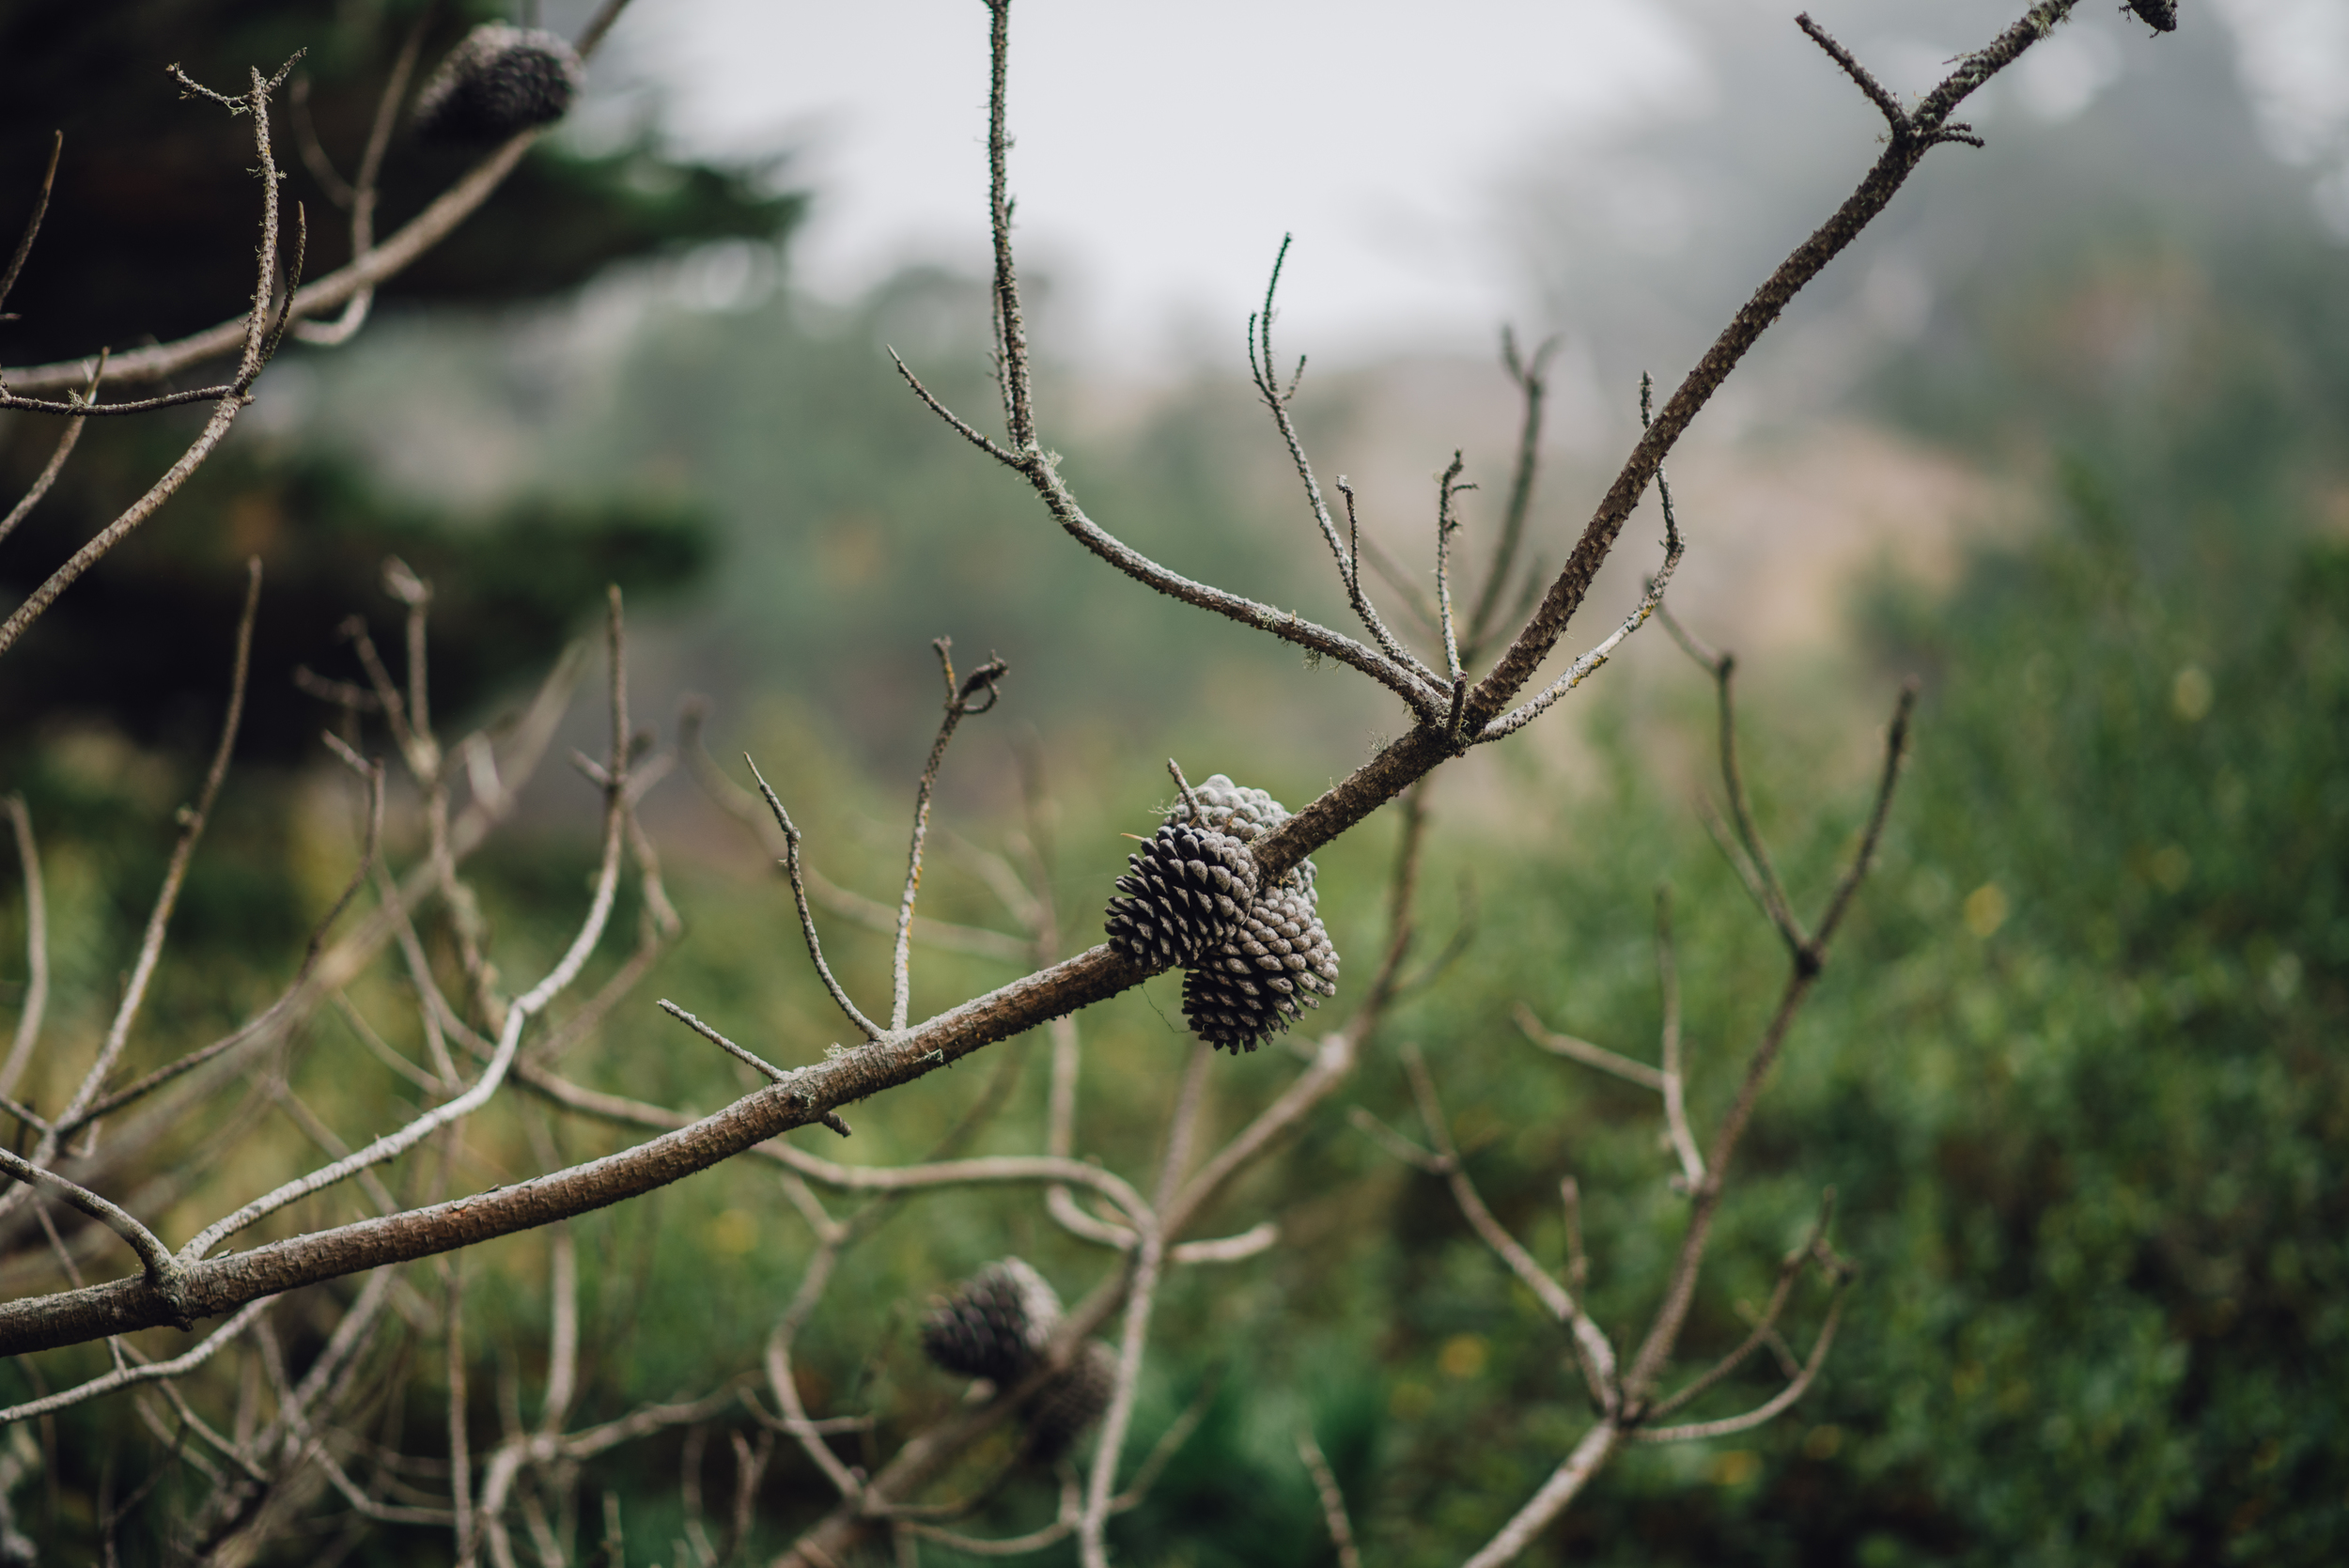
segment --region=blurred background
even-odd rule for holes
[[[1609,1471],[1529,1560],[1823,1563],[2336,1562],[2349,1540],[2349,0],[2190,0],[2158,39],[2126,11],[2092,6],[1976,99],[1986,142],[1937,153],[1791,311],[1681,443],[1672,473],[1689,551],[1671,601],[1698,635],[1737,651],[1749,774],[1798,901],[1815,907],[1862,814],[1897,683],[1923,683],[1913,759],[1884,855],[1741,1156],[1686,1357],[1734,1344],[1827,1184],[1860,1267],[1843,1338],[1820,1387],[1778,1423],[1712,1446],[1638,1452]],[[267,570],[253,695],[235,772],[130,1064],[161,1063],[275,994],[347,870],[355,827],[316,732],[329,716],[291,673],[360,678],[337,627],[361,614],[398,646],[399,607],[378,583],[397,553],[436,584],[433,692],[444,725],[492,723],[590,627],[607,580],[626,589],[639,719],[672,738],[680,700],[705,693],[720,758],[750,749],[833,882],[887,900],[935,716],[934,636],[1010,660],[1000,708],[961,730],[942,782],[924,911],[1011,930],[980,853],[1047,839],[1069,946],[1168,794],[1161,758],[1303,803],[1405,723],[1396,704],[1348,673],[1144,593],[1065,539],[1017,480],[962,444],[907,395],[892,346],[951,404],[988,426],[985,12],[964,1],[788,8],[756,0],[636,0],[596,62],[587,101],[482,213],[383,297],[350,347],[288,349],[227,444],[167,511],[77,584],[0,679],[0,777],[41,835],[57,999],[26,1094],[54,1100],[86,1062],[216,723],[243,560]],[[1875,153],[1882,122],[1790,20],[1758,0],[1174,8],[1024,0],[1014,19],[1012,157],[1046,442],[1093,516],[1189,575],[1345,625],[1345,605],[1284,454],[1246,380],[1242,330],[1286,234],[1276,349],[1309,358],[1296,415],[1323,479],[1345,474],[1367,532],[1424,581],[1438,472],[1459,450],[1472,493],[1461,548],[1481,560],[1508,490],[1517,391],[1498,345],[1556,341],[1528,550],[1554,567],[1638,430],[1642,372],[1669,390],[1757,281],[1840,200]],[[1143,1441],[1211,1384],[1211,1411],[1151,1500],[1112,1529],[1142,1562],[1300,1563],[1330,1553],[1290,1435],[1310,1422],[1375,1560],[1455,1561],[1482,1542],[1571,1445],[1584,1401],[1551,1326],[1461,1222],[1438,1182],[1400,1166],[1346,1124],[1345,1101],[1409,1122],[1397,1043],[1426,1049],[1486,1200],[1546,1264],[1564,1255],[1558,1182],[1586,1194],[1594,1307],[1610,1332],[1643,1322],[1679,1233],[1652,1104],[1535,1051],[1510,1021],[1521,1001],[1554,1027],[1647,1056],[1658,1006],[1649,910],[1659,881],[1679,908],[1696,1115],[1710,1125],[1773,997],[1782,959],[1710,844],[1692,799],[1712,769],[1710,680],[1657,628],[1527,735],[1446,768],[1432,793],[1429,939],[1472,921],[1474,939],[1382,1030],[1340,1104],[1225,1204],[1232,1230],[1277,1216],[1280,1249],[1177,1277],[1143,1381]],[[169,337],[231,316],[249,288],[251,163],[245,127],[180,101],[160,66],[182,59],[204,81],[306,48],[318,144],[348,171],[393,54],[419,13],[403,0],[132,0],[0,13],[0,213],[27,201],[62,126],[57,192],[0,352],[19,364]],[[701,1391],[754,1365],[811,1247],[771,1177],[744,1161],[581,1223],[589,1270],[583,1415]],[[776,1061],[817,1060],[843,1029],[806,970],[767,851],[680,773],[647,800],[688,939],[573,1060],[575,1077],[661,1104],[708,1110],[743,1086],[650,1009],[669,995]],[[1102,1266],[1028,1197],[955,1195],[917,1206],[857,1255],[801,1345],[817,1413],[873,1413],[883,1455],[957,1391],[920,1359],[912,1327],[926,1300],[1012,1250],[1075,1296]],[[507,974],[536,972],[566,939],[592,860],[599,798],[551,765],[521,821],[474,863]],[[1089,1012],[1078,1149],[1138,1178],[1186,1049],[1170,978]],[[0,555],[20,595],[159,472],[189,437],[178,415],[86,432],[81,454]],[[1812,13],[1904,93],[2012,18],[1983,0],[1887,7],[1829,0]],[[46,1463],[15,1498],[49,1540],[86,1540],[101,1455],[163,1463],[126,1405],[87,1405],[44,1436]],[[500,1378],[544,1363],[543,1244],[527,1235],[477,1250],[485,1434]],[[1319,856],[1324,910],[1352,978],[1383,942],[1390,812]],[[914,1159],[967,1105],[979,1079],[942,1073],[865,1108],[840,1158]],[[397,1082],[332,1021],[296,1048],[314,1105],[366,1137]],[[670,1561],[679,1450],[675,1438],[602,1477],[627,1501],[633,1561]],[[1041,1147],[1044,1046],[1005,1046],[1005,1104],[981,1146]],[[1602,578],[1573,645],[1588,645],[1636,600],[1661,526],[1650,505]],[[1279,1050],[1218,1063],[1211,1123],[1226,1132],[1289,1076]],[[787,1452],[771,1473],[755,1540],[778,1549],[828,1495]],[[1014,977],[990,960],[926,955],[916,964],[916,1017]],[[386,175],[387,228],[463,165],[404,136]],[[480,1184],[537,1167],[521,1123],[486,1116],[467,1134]],[[310,204],[314,276],[346,254],[318,174],[291,156],[288,191]],[[843,977],[869,1002],[886,986],[886,941],[835,922]],[[12,496],[47,460],[52,430],[0,424],[0,479]],[[416,1358],[404,1441],[443,1444],[437,1353]],[[434,1561],[446,1533],[395,1527],[348,1547],[352,1561]],[[222,1191],[310,1157],[293,1129],[271,1124]],[[1048,1515],[1044,1480],[1015,1487],[975,1526],[1009,1532]],[[0,1004],[22,991],[22,901],[0,897]],[[387,1038],[412,1040],[412,998],[386,980],[360,1000]],[[505,12],[443,4],[426,58]],[[562,1153],[615,1147],[608,1128],[558,1124]],[[576,33],[590,7],[548,0],[547,25]],[[601,747],[593,701],[562,743]]]

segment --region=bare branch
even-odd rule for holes
[[[1830,1187],[1823,1193],[1819,1214],[1804,1242],[1786,1254],[1770,1298],[1746,1341],[1685,1387],[1653,1405],[1643,1415],[1649,1421],[1683,1407],[1735,1372],[1751,1356],[1775,1337],[1776,1326],[1791,1296],[1795,1282],[1809,1265],[1816,1262],[1831,1278],[1840,1281],[1848,1271],[1826,1246],[1825,1238],[1834,1212],[1835,1191]]]
[[[1687,1115],[1682,1054],[1681,1005],[1672,931],[1670,886],[1660,883],[1657,891],[1657,939],[1658,980],[1662,1012],[1661,1039],[1661,1085],[1668,1132],[1682,1167],[1684,1179],[1691,1193],[1704,1180],[1704,1165],[1692,1135]]]
[[[59,567],[0,626],[0,653],[5,653],[71,582],[170,498],[210,454],[246,403],[249,388],[268,363],[291,311],[290,295],[285,314],[272,312],[279,262],[279,176],[274,163],[268,115],[270,94],[294,64],[290,59],[275,77],[264,79],[257,69],[251,71],[251,90],[241,102],[187,84],[192,88],[252,116],[263,195],[256,289],[243,330],[243,348],[234,380],[221,390],[213,413],[194,442],[149,489]],[[96,380],[96,366],[74,375],[72,380]],[[92,411],[89,404],[68,405],[75,414]],[[124,380],[124,361],[114,364],[116,380]]]
[[[1933,146],[1965,128],[1951,126],[1947,117],[1961,101],[2069,16],[2077,0],[2041,0],[1985,49],[1962,57],[1957,70],[1924,98],[1908,119],[1909,133],[1893,135],[1867,174],[1837,210],[1782,261],[1726,326],[1642,434],[1534,613],[1478,687],[1470,703],[1470,722],[1481,728],[1521,690],[1564,632],[1638,500],[1684,430],[1792,299],[1882,211]]]
[[[174,1273],[170,1251],[148,1228],[127,1212],[103,1198],[1,1147],[0,1171],[29,1188],[46,1190],[115,1232],[138,1254],[150,1281],[159,1290],[170,1290]]]
[[[54,1160],[69,1131],[89,1109],[120,1057],[151,980],[190,862],[225,778],[241,719],[261,579],[259,559],[249,559],[247,591],[237,631],[228,702],[218,742],[194,807],[182,809],[181,830],[123,994],[96,1057],[51,1130],[38,1142],[30,1163],[45,1168]],[[0,1195],[0,1216],[14,1211],[23,1193]]]
[[[1919,688],[1913,676],[1903,684],[1887,734],[1885,757],[1871,815],[1859,847],[1839,882],[1816,927],[1810,945],[1823,956],[1824,948],[1843,920],[1859,887],[1873,865],[1903,766]]]
[[[84,419],[78,415],[70,420],[51,458],[23,497],[0,521],[0,541],[8,537],[53,487],[79,440],[84,425]],[[78,396],[82,404],[93,403],[105,370],[107,352],[101,349],[86,386]]]
[[[1885,116],[1890,131],[1895,137],[1912,133],[1909,117],[1894,95],[1882,85],[1850,53],[1821,27],[1805,12],[1796,18],[1797,26],[1820,47],[1855,83]]]
[[[1799,1374],[1766,1404],[1736,1417],[1673,1427],[1636,1429],[1631,1436],[1636,1442],[1653,1444],[1695,1440],[1728,1436],[1765,1424],[1796,1404],[1813,1383],[1832,1345],[1850,1277],[1839,1276],[1818,1338]]]
[[[821,953],[819,939],[813,924],[801,867],[801,836],[779,800],[746,753],[744,759],[786,840],[786,866],[790,880],[803,937],[817,971],[835,1003],[870,1042],[879,1042],[885,1033],[855,1006],[832,972]]]
[[[990,658],[958,686],[951,657],[951,639],[941,637],[932,644],[941,662],[946,691],[943,719],[919,782],[906,877],[895,918],[893,952],[893,994],[890,1029],[905,1029],[910,1007],[910,925],[921,877],[923,849],[927,829],[931,797],[950,739],[963,718],[990,710],[999,697],[998,683],[1009,667],[1001,658]]]
[[[1353,513],[1353,493],[1342,475],[1336,483],[1346,502],[1352,548],[1342,542],[1289,412],[1306,362],[1300,357],[1289,388],[1280,387],[1270,337],[1279,281],[1293,237],[1284,234],[1270,272],[1262,309],[1249,318],[1247,355],[1252,380],[1273,419],[1305,490],[1315,520],[1332,554],[1352,609],[1386,657],[1433,688],[1439,678],[1399,642],[1384,624],[1361,585],[1360,538]]]
[[[1458,492],[1474,487],[1456,483],[1464,466],[1461,453],[1455,449],[1450,467],[1440,475],[1436,553],[1437,605],[1446,664],[1446,680],[1451,701],[1445,734],[1455,747],[1461,735],[1468,687],[1462,665],[1453,613],[1449,575],[1450,537],[1459,525],[1453,504]]]
[[[1488,1210],[1469,1176],[1452,1139],[1433,1082],[1416,1048],[1408,1045],[1400,1051],[1423,1123],[1457,1206],[1475,1231],[1553,1317],[1571,1329],[1594,1400],[1611,1412],[1620,1401],[1613,1351],[1602,1331],[1590,1320],[1570,1290],[1543,1269]]]
[[[319,156],[310,164],[331,193],[341,186],[338,201],[350,214],[350,254],[355,259],[367,254],[374,245],[374,220],[381,165],[432,12],[429,8],[419,13],[393,64],[379,101],[354,183],[344,185],[333,173],[312,132],[302,143],[306,162],[315,148]],[[352,293],[340,318],[332,323],[300,321],[294,329],[298,340],[314,346],[336,347],[352,338],[367,319],[374,294],[371,284]],[[296,106],[306,107],[306,94],[297,83]]]
[[[1514,1016],[1521,1030],[1531,1041],[1544,1049],[1661,1094],[1668,1083],[1664,1075],[1655,1068],[1579,1038],[1559,1034],[1547,1029],[1528,1005],[1519,1001]]]
[[[623,810],[621,791],[607,791],[605,839],[600,869],[589,910],[569,948],[536,987],[514,1001],[506,1014],[493,1058],[471,1089],[343,1159],[284,1185],[205,1229],[179,1252],[182,1265],[197,1264],[223,1240],[278,1209],[407,1151],[439,1129],[469,1115],[492,1097],[510,1068],[524,1025],[573,981],[600,937],[615,895],[621,852]],[[615,745],[615,756],[625,754],[625,732]],[[615,670],[615,686],[624,685]]]
[[[778,872],[784,871],[787,843],[756,795],[726,779],[701,741],[708,704],[695,697],[680,706],[678,749],[695,781],[717,805],[755,832],[776,859]],[[915,941],[939,950],[1014,963],[1050,962],[1050,954],[1038,960],[1029,941],[997,931],[942,922],[917,914],[910,928]],[[811,900],[834,915],[882,934],[894,934],[894,911],[887,906],[838,887],[807,864],[801,869]]]
[[[1493,1538],[1464,1563],[1463,1568],[1499,1568],[1520,1556],[1557,1515],[1564,1510],[1613,1455],[1624,1440],[1623,1430],[1612,1418],[1605,1418],[1594,1424],[1552,1475]]]
[[[180,1376],[197,1368],[250,1327],[275,1297],[266,1296],[252,1300],[199,1344],[177,1358],[138,1366],[120,1367],[86,1383],[0,1410],[0,1426],[44,1416],[129,1386]]]
[[[45,1010],[49,986],[46,902],[39,855],[28,809],[21,795],[11,794],[0,800],[10,819],[25,890],[26,954],[28,979],[18,1024],[5,1064],[0,1064],[0,1096],[12,1093],[28,1063],[39,1037]]]
[[[53,147],[25,228],[4,273],[0,273],[0,306],[4,306],[36,241],[54,186],[54,181],[62,151],[62,131],[53,132]]]
[[[1361,1560],[1343,1495],[1333,1472],[1308,1425],[1300,1423],[1295,1435],[1296,1449],[1315,1485],[1325,1521],[1340,1568],[1361,1568]]]
[[[1470,616],[1463,662],[1479,662],[1515,569],[1538,476],[1548,364],[1563,340],[1554,335],[1545,340],[1528,360],[1520,355],[1514,333],[1504,327],[1501,336],[1503,364],[1519,390],[1523,406],[1517,454],[1508,498],[1484,584]]]

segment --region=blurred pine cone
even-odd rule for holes
[[[519,132],[562,119],[584,85],[584,67],[568,41],[551,32],[487,23],[467,33],[417,94],[412,116],[418,134],[430,141],[482,144],[500,142]]]
[[[921,1347],[932,1362],[945,1371],[1006,1386],[1015,1384],[1034,1369],[1061,1315],[1061,1303],[1051,1286],[1033,1267],[1015,1256],[989,1264],[935,1302],[920,1331]]]
[[[1049,1464],[1062,1456],[1106,1411],[1115,1387],[1116,1360],[1111,1350],[1097,1342],[1087,1341],[1067,1367],[1045,1382],[1021,1412],[1028,1427],[1028,1456],[1036,1463]]]

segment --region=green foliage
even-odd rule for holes
[[[334,186],[320,181],[300,151],[305,118],[341,181],[353,179],[394,58],[426,8],[412,3],[352,6],[312,0],[196,0],[193,3],[14,7],[0,22],[0,210],[11,241],[61,130],[64,148],[41,238],[8,303],[23,318],[7,324],[6,359],[14,365],[177,337],[237,316],[250,305],[258,209],[251,125],[211,103],[185,101],[165,67],[178,62],[198,82],[231,94],[244,90],[250,67],[269,72],[300,50],[308,82],[306,108],[281,94],[272,118],[286,199],[307,210],[307,274],[316,277],[348,261],[350,238]],[[614,261],[723,240],[780,241],[801,216],[803,197],[770,190],[763,172],[669,160],[645,145],[590,153],[557,141],[536,148],[480,212],[382,290],[386,302],[482,305],[537,299],[578,286]],[[465,172],[479,153],[418,143],[403,112],[384,165],[376,236],[386,237]],[[471,5],[433,8],[412,89],[473,23],[506,8]]]
[[[18,748],[62,723],[101,722],[141,740],[196,750],[217,730],[248,556],[262,560],[264,586],[241,757],[285,763],[310,756],[333,709],[293,685],[297,666],[366,684],[341,629],[355,614],[366,623],[398,679],[404,676],[403,609],[381,587],[383,560],[397,555],[433,585],[432,705],[446,720],[462,722],[538,672],[615,582],[648,604],[694,582],[716,551],[712,529],[703,510],[675,498],[615,489],[594,497],[527,493],[469,514],[394,496],[357,460],[320,443],[247,442],[229,446],[191,478],[162,525],[136,532],[49,612],[18,650],[18,674],[0,687],[0,731]],[[9,544],[0,582],[22,596],[172,461],[186,432],[148,421],[104,432],[101,452],[119,464],[71,466]],[[0,460],[0,473],[19,483],[46,458],[46,445],[19,441]]]

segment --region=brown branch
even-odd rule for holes
[[[1462,455],[1455,449],[1451,464],[1439,477],[1435,575],[1439,621],[1445,660],[1445,678],[1450,700],[1445,735],[1456,748],[1461,735],[1468,687],[1453,614],[1449,567],[1451,536],[1460,525],[1453,505],[1457,493],[1475,487],[1457,483],[1464,465]]]
[[[1548,1029],[1527,1004],[1520,1001],[1515,1011],[1516,1022],[1530,1040],[1541,1048],[1660,1094],[1666,1090],[1667,1079],[1657,1068],[1576,1037],[1559,1034]]]
[[[1615,1354],[1602,1330],[1588,1316],[1572,1292],[1541,1267],[1483,1203],[1454,1143],[1432,1080],[1416,1048],[1406,1046],[1400,1053],[1439,1164],[1456,1203],[1471,1228],[1558,1322],[1569,1327],[1593,1399],[1610,1413],[1619,1405],[1621,1395],[1615,1374]]]
[[[39,855],[28,809],[21,795],[11,794],[0,800],[10,819],[25,892],[27,985],[16,1030],[5,1063],[0,1065],[0,1096],[13,1092],[37,1045],[45,1010],[49,986],[46,903]]]
[[[1309,1426],[1300,1423],[1295,1435],[1296,1449],[1315,1487],[1323,1516],[1340,1568],[1361,1568],[1361,1560],[1339,1484]]]
[[[270,134],[269,99],[296,61],[289,59],[274,77],[264,79],[257,68],[250,71],[251,90],[241,101],[231,101],[179,77],[192,89],[252,116],[263,194],[257,280],[253,302],[243,325],[243,345],[236,375],[218,398],[211,417],[194,441],[152,487],[51,574],[0,626],[0,654],[4,654],[70,583],[157,510],[209,457],[248,401],[247,392],[269,361],[291,311],[291,295],[283,316],[272,312],[279,269],[279,180]],[[76,373],[72,380],[95,380],[95,366]],[[122,361],[114,365],[116,380],[124,380]]]
[[[5,540],[50,490],[74,449],[83,429],[83,420],[78,415],[70,421],[50,458],[25,494],[0,521],[0,540]],[[86,389],[78,396],[82,404],[92,403],[105,371],[107,353],[101,349]]]
[[[1839,1274],[1819,1336],[1798,1375],[1775,1396],[1757,1408],[1735,1417],[1665,1428],[1641,1427],[1631,1434],[1635,1442],[1656,1444],[1702,1439],[1733,1435],[1767,1423],[1800,1399],[1815,1380],[1832,1346],[1850,1278],[1848,1274]]]
[[[216,748],[194,806],[183,810],[180,831],[124,991],[96,1057],[51,1130],[37,1144],[30,1163],[48,1168],[95,1100],[124,1049],[156,967],[185,876],[225,778],[241,724],[261,582],[261,564],[257,556],[247,562],[247,592],[237,629],[227,706]],[[0,1217],[14,1211],[23,1193],[0,1195]]]
[[[757,835],[775,859],[778,873],[784,873],[787,845],[756,795],[727,779],[703,745],[702,729],[708,714],[708,702],[695,696],[680,706],[678,749],[692,776],[713,802]],[[1001,932],[943,922],[917,914],[910,928],[915,940],[935,949],[1011,963],[1049,963],[1054,955],[1034,953],[1032,942]],[[894,911],[887,906],[836,886],[810,865],[801,865],[802,877],[811,900],[833,915],[883,934],[894,933]]]
[[[1777,1324],[1790,1297],[1796,1281],[1810,1265],[1816,1263],[1833,1278],[1840,1280],[1846,1268],[1824,1244],[1832,1217],[1836,1191],[1830,1187],[1823,1192],[1820,1212],[1808,1236],[1782,1260],[1779,1277],[1768,1301],[1746,1340],[1690,1383],[1652,1405],[1645,1414],[1651,1421],[1683,1407],[1735,1373],[1752,1354],[1774,1340]]]
[[[25,228],[4,273],[0,273],[0,307],[4,307],[7,297],[12,290],[36,241],[54,186],[54,181],[62,151],[62,131],[53,132],[53,147]]]
[[[1882,211],[1933,146],[1955,130],[1947,117],[1961,101],[2069,15],[2077,0],[2041,0],[1986,48],[1963,57],[1958,69],[1923,100],[1837,211],[1789,255],[1747,302],[1684,380],[1636,444],[1535,612],[1477,689],[1470,701],[1471,722],[1480,726],[1501,711],[1529,680],[1566,629],[1631,511],[1682,433],[1790,302]]]
[[[786,840],[786,867],[790,880],[802,935],[815,968],[833,1001],[871,1043],[879,1044],[885,1033],[858,1009],[832,972],[821,952],[819,939],[809,909],[801,862],[801,835],[780,800],[746,753],[744,758]]]
[[[910,1008],[910,927],[922,873],[922,858],[933,790],[954,733],[964,718],[992,710],[1000,695],[998,684],[1009,666],[1000,658],[990,658],[958,685],[951,656],[951,639],[941,637],[932,644],[941,667],[946,693],[943,719],[919,781],[906,877],[894,921],[893,954],[893,989],[890,1029],[905,1029]],[[984,691],[984,702],[975,700]]]
[[[1342,543],[1289,411],[1306,365],[1301,356],[1288,388],[1279,385],[1271,340],[1278,285],[1293,237],[1284,234],[1271,270],[1262,309],[1248,319],[1247,354],[1252,381],[1270,413],[1305,490],[1312,514],[1335,560],[1350,605],[1381,650],[1396,664],[1410,671],[1432,689],[1440,685],[1439,677],[1411,653],[1391,633],[1361,588],[1359,531],[1354,522],[1352,492],[1341,475],[1337,486],[1346,499],[1354,549]]]
[[[1484,585],[1470,616],[1464,659],[1469,664],[1480,661],[1503,595],[1514,573],[1539,473],[1541,442],[1548,388],[1547,368],[1563,339],[1553,335],[1544,341],[1528,360],[1520,355],[1514,332],[1504,327],[1501,336],[1503,363],[1523,401],[1517,449],[1507,500]]]
[[[346,184],[335,176],[306,120],[306,90],[296,93],[296,106],[303,108],[303,156],[333,195],[336,186],[342,187],[336,202],[350,213],[350,254],[354,258],[366,255],[373,246],[379,179],[392,132],[433,11],[429,6],[420,11],[394,62],[381,95],[354,182]],[[370,285],[352,293],[340,318],[331,323],[302,321],[294,328],[299,340],[314,346],[335,347],[351,339],[367,319],[375,291]]]
[[[1659,884],[1657,893],[1657,954],[1662,1018],[1661,1028],[1662,1092],[1668,1133],[1682,1166],[1683,1178],[1691,1192],[1703,1180],[1704,1165],[1694,1141],[1687,1114],[1682,1051],[1681,1002],[1672,922],[1672,900],[1669,886]]]

